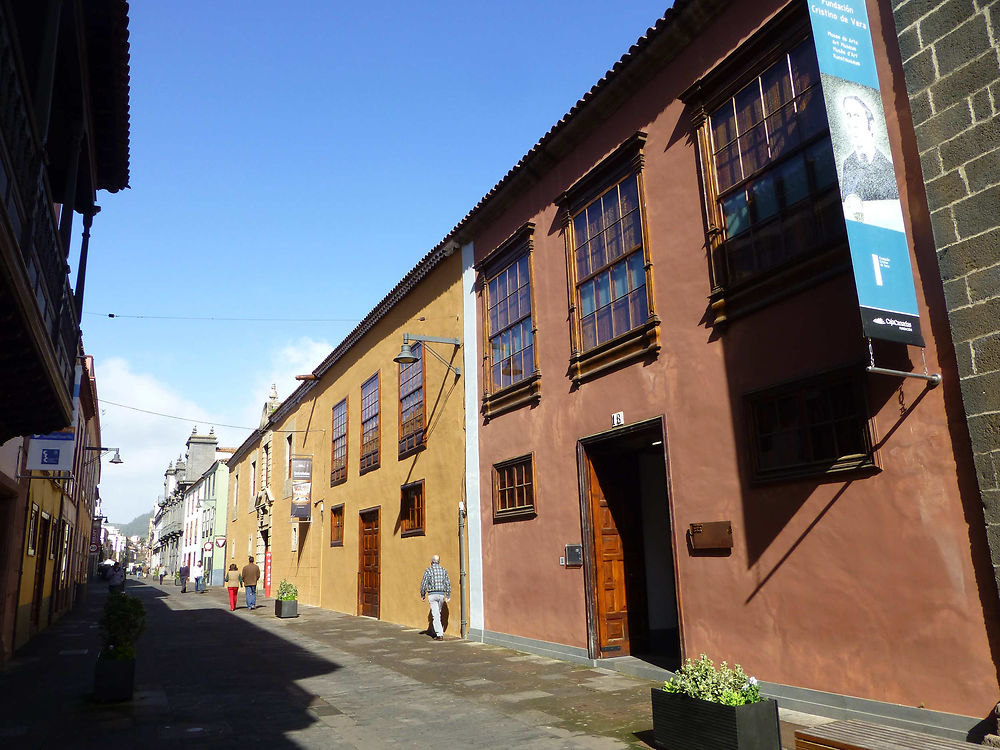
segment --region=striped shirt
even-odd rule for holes
[[[422,599],[429,593],[443,593],[449,598],[451,594],[451,586],[449,577],[447,571],[438,563],[433,563],[425,570],[420,587],[420,594]]]

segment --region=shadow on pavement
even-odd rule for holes
[[[179,741],[197,741],[207,747],[245,747],[249,744],[280,748],[300,748],[289,736],[318,722],[315,714],[308,710],[315,697],[295,685],[296,681],[337,671],[340,665],[314,655],[252,622],[263,615],[220,607],[217,594],[175,593],[130,579],[125,593],[139,597],[146,606],[147,628],[137,644],[136,691],[132,702],[102,705],[93,701],[93,673],[101,638],[96,625],[107,595],[104,585],[91,584],[87,596],[77,608],[22,649],[0,675],[0,746],[7,748],[58,748],[109,747],[176,748]]]

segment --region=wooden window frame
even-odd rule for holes
[[[537,514],[537,485],[535,473],[535,461],[534,452],[526,454],[502,461],[492,465],[492,484],[493,518],[494,522],[501,522],[511,520],[519,520],[535,518]],[[531,504],[510,509],[500,509],[500,497],[501,489],[500,485],[501,473],[504,470],[526,462],[530,471],[530,485],[532,489],[532,499]]]
[[[361,475],[380,467],[381,428],[380,408],[381,390],[380,369],[361,384],[360,430],[359,469]],[[374,380],[375,388],[374,413],[366,419],[365,414],[365,388]],[[365,444],[366,424],[375,421],[374,440],[375,450],[365,453]]]
[[[332,407],[331,414],[331,464],[330,487],[347,482],[347,468],[349,452],[348,442],[349,420],[349,405],[346,397]],[[337,410],[343,406],[342,432],[338,427],[338,417]],[[342,449],[343,454],[338,465],[338,448]]]
[[[31,506],[26,544],[26,555],[35,557],[37,549],[37,536],[39,524],[40,506],[33,502]]]
[[[422,536],[426,535],[426,503],[425,480],[421,479],[401,486],[400,505],[400,537]],[[411,498],[410,493],[415,493],[418,502],[413,513],[409,513]],[[419,524],[407,528],[414,515],[418,517]]]
[[[711,284],[710,305],[716,326],[720,326],[850,270],[850,258],[845,230],[842,236],[832,236],[829,240],[735,284],[727,286],[724,268],[725,223],[720,204],[720,193],[715,169],[711,116],[723,104],[734,97],[750,82],[764,74],[774,63],[800,43],[813,37],[806,6],[794,3],[781,11],[752,37],[713,69],[681,94],[680,98],[688,106],[698,159]],[[791,152],[744,179],[742,184],[756,179],[791,159]],[[817,133],[794,151],[803,151],[823,140],[822,134]]]
[[[404,372],[408,372],[416,363],[400,364],[398,369],[399,385],[398,418],[398,458],[403,459],[423,450],[426,446],[426,363],[423,354],[423,344],[415,341],[411,346],[411,351],[417,356],[417,360],[420,364],[420,406],[421,416],[419,429],[415,431],[404,433],[403,410],[403,399],[419,390],[415,388],[407,393],[403,394],[403,384]]]
[[[750,480],[752,484],[761,484],[799,479],[809,477],[839,476],[845,473],[872,474],[881,470],[876,450],[877,435],[867,396],[867,384],[863,368],[859,366],[830,370],[743,394],[743,402],[750,459]],[[800,400],[806,391],[820,389],[827,391],[847,384],[853,391],[856,412],[850,417],[842,417],[840,421],[855,418],[864,435],[859,435],[863,444],[863,451],[774,467],[762,467],[760,445],[760,408],[767,404],[773,404],[783,397],[796,398],[796,412],[800,417],[805,411]],[[806,418],[797,423],[796,430],[802,434],[803,442],[812,446],[810,432],[834,424],[837,420],[831,418],[813,423]]]
[[[523,406],[537,403],[540,399],[541,374],[538,361],[536,309],[534,292],[533,243],[534,222],[527,222],[476,265],[479,278],[478,287],[481,303],[482,324],[483,374],[482,413],[487,420]],[[489,313],[491,302],[489,291],[489,282],[523,257],[527,257],[528,273],[528,287],[532,343],[532,363],[533,371],[516,382],[497,389],[492,382],[492,352]]]
[[[286,479],[292,479],[293,469],[292,463],[293,455],[294,433],[290,431],[286,437],[286,454],[287,472]]]
[[[568,290],[571,355],[569,361],[569,376],[575,385],[631,362],[655,360],[660,348],[659,335],[660,322],[655,312],[650,238],[648,228],[643,170],[646,134],[639,131],[624,142],[611,154],[557,198],[564,237]],[[646,321],[587,350],[583,349],[580,311],[577,305],[578,283],[575,258],[574,217],[609,190],[634,174],[637,180],[638,206],[642,236],[642,254],[647,310]]]
[[[344,547],[344,504],[339,504],[330,507],[330,513],[331,517],[330,536],[330,547]],[[339,524],[336,522],[339,516]]]

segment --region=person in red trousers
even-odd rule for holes
[[[242,577],[238,571],[235,563],[231,563],[225,577],[225,581],[229,597],[230,607],[231,611],[235,611],[236,607],[239,588],[242,586]]]

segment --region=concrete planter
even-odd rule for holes
[[[275,600],[275,616],[281,618],[290,618],[297,617],[297,600]]]
[[[780,750],[780,733],[776,701],[770,699],[757,703],[733,707],[693,698],[682,694],[668,693],[658,688],[651,688],[654,739],[657,745],[665,750],[704,750],[709,747],[715,750]]]
[[[103,659],[99,654],[95,669],[94,692],[95,700],[102,702],[126,701],[132,699],[134,690],[135,659]]]

